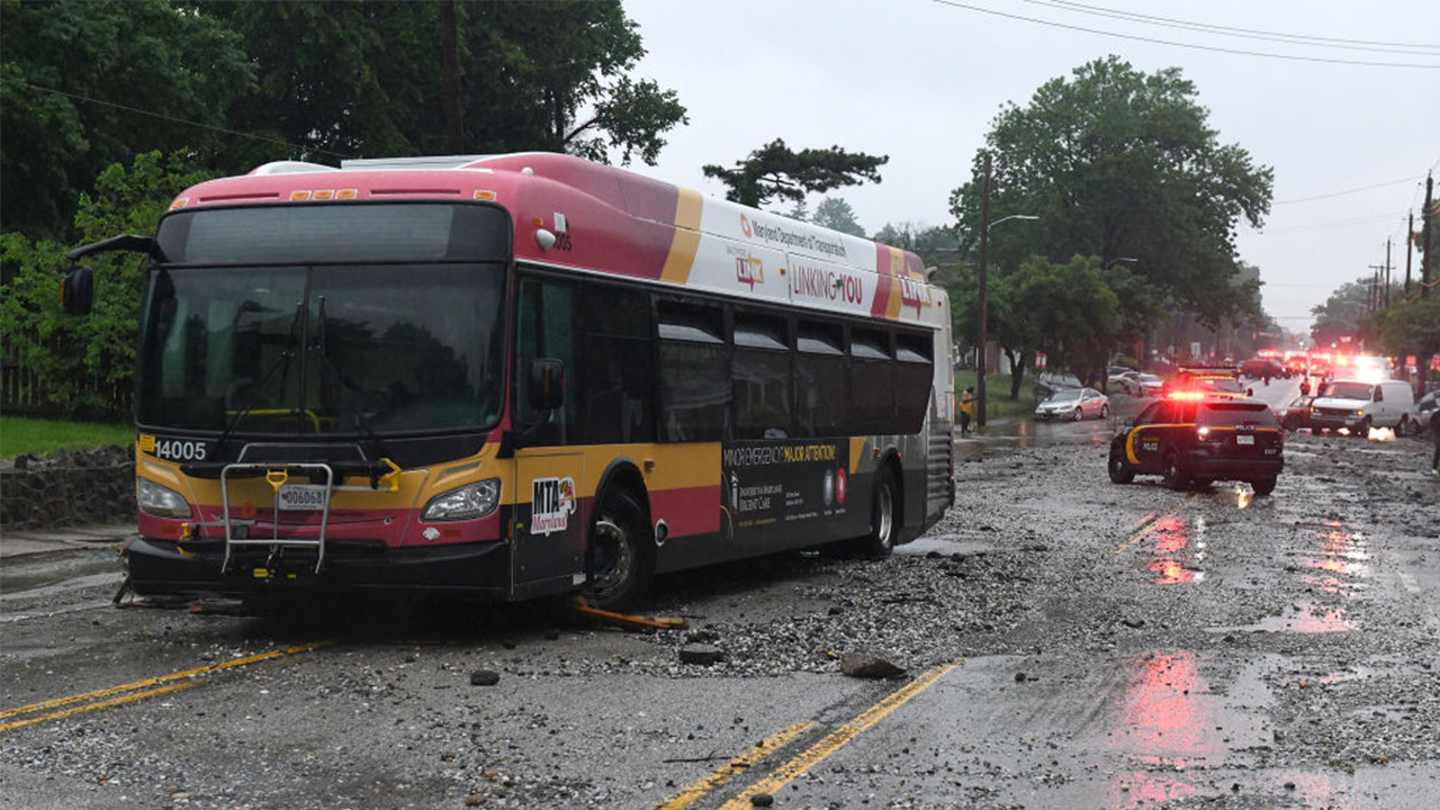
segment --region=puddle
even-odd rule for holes
[[[1207,628],[1207,632],[1216,633],[1243,632],[1290,632],[1306,634],[1345,632],[1358,629],[1358,624],[1346,618],[1343,608],[1324,608],[1309,602],[1298,602],[1288,608],[1282,615],[1267,617],[1254,624],[1242,626]]]
[[[1305,560],[1305,566],[1317,573],[1302,573],[1301,580],[1328,593],[1349,595],[1368,587],[1368,583],[1361,581],[1370,579],[1372,571],[1367,539],[1364,534],[1347,532],[1340,523],[1327,521],[1322,530],[1315,534],[1318,545]]]
[[[1154,652],[1134,659],[1136,673],[1124,695],[1117,716],[1118,729],[1111,735],[1112,743],[1128,760],[1148,770],[1116,771],[1109,785],[1107,808],[1134,808],[1150,806],[1195,795],[1196,787],[1181,773],[1190,767],[1201,766],[1226,752],[1213,715],[1217,703],[1199,672],[1199,658],[1193,651]]]
[[[1201,566],[1205,552],[1206,521],[1203,517],[1196,518],[1193,523],[1178,515],[1167,514],[1152,524],[1145,539],[1149,558],[1142,561],[1143,567],[1155,575],[1150,583],[1162,585],[1189,584],[1203,581],[1205,573]]]

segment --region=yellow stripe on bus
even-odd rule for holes
[[[675,234],[661,274],[661,281],[678,284],[685,284],[693,267],[700,240],[699,229],[704,198],[698,192],[679,187],[675,219]]]

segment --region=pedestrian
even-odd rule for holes
[[[1429,424],[1435,449],[1432,458],[1432,465],[1431,474],[1435,476],[1440,476],[1440,411],[1431,415]]]
[[[1303,378],[1300,387],[1300,396],[1307,396],[1310,394],[1311,388],[1308,378]]]
[[[971,432],[971,426],[973,407],[973,386],[965,388],[961,396],[960,404],[961,434],[967,434]]]

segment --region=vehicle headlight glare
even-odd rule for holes
[[[147,479],[137,477],[137,503],[141,511],[149,515],[168,518],[189,519],[193,514],[190,504],[178,493]]]
[[[422,513],[422,519],[428,521],[439,521],[471,519],[485,516],[495,511],[499,503],[501,484],[499,479],[488,479],[451,490],[432,498],[427,504]]]

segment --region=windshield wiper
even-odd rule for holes
[[[243,418],[248,415],[255,405],[270,378],[278,371],[282,371],[282,379],[295,355],[295,348],[299,342],[298,332],[305,312],[304,301],[296,303],[296,312],[292,318],[288,337],[281,353],[271,364],[255,385],[245,403],[231,418],[217,442],[216,452],[223,451],[225,443]]]
[[[317,296],[317,323],[314,340],[310,349],[319,351],[322,368],[338,382],[342,391],[354,391],[363,395],[363,391],[349,384],[328,356],[326,333],[325,296]],[[353,420],[354,426],[365,440],[369,443],[372,455],[377,459],[383,458],[383,449],[379,438],[370,426],[369,421],[363,410],[358,410]]]

